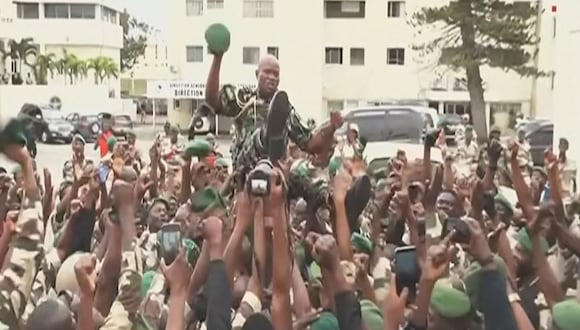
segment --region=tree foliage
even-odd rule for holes
[[[442,31],[424,44],[415,45],[415,49],[429,53],[440,51],[437,64],[449,66],[455,69],[460,69],[470,65],[487,65],[491,67],[514,71],[521,75],[526,76],[541,74],[534,65],[533,59],[536,54],[536,46],[539,41],[535,29],[538,10],[528,2],[516,2],[509,4],[502,0],[455,0],[445,6],[424,8],[413,15],[413,24],[425,30]]]
[[[121,72],[124,72],[133,68],[138,62],[140,57],[144,55],[147,45],[147,38],[151,28],[145,23],[139,21],[133,17],[130,16],[126,10],[120,14],[120,21],[123,31],[123,47],[121,50]]]

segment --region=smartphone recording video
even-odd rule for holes
[[[405,247],[400,247],[395,249],[394,263],[394,267],[396,278],[396,288],[398,295],[406,287],[409,293],[408,297],[412,299],[416,296],[416,287],[421,275],[421,270],[417,259],[416,246],[407,246]]]

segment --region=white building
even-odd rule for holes
[[[462,76],[437,70],[411,48],[417,37],[414,30],[408,23],[411,14],[422,6],[434,6],[434,1],[418,0],[396,1],[332,0],[283,0],[176,0],[168,2],[170,9],[169,54],[171,63],[176,63],[179,79],[203,90],[212,57],[207,52],[203,31],[212,23],[223,22],[231,29],[232,42],[222,64],[221,81],[239,84],[255,83],[255,69],[259,58],[268,52],[278,56],[281,64],[281,88],[287,90],[294,105],[302,116],[320,120],[326,117],[329,111],[379,101],[406,100],[423,101],[441,112],[462,113],[469,111],[469,96]],[[493,125],[495,117],[491,114],[503,112],[514,115],[518,112],[530,113],[533,107],[532,96],[533,92],[550,85],[550,78],[543,78],[542,82],[534,85],[533,80],[495,69],[482,68],[485,89],[486,111]],[[176,111],[170,111],[170,120],[184,124],[197,104],[197,100],[185,99],[174,103]],[[541,103],[542,110],[546,109],[549,102],[543,96],[534,101]],[[544,60],[545,67],[551,64],[549,55]],[[501,116],[505,120],[495,124],[507,125],[507,116]]]
[[[122,10],[120,0],[19,0],[13,1],[3,0],[0,4],[0,38],[19,41],[25,38],[32,38],[42,54],[54,54],[57,58],[63,56],[63,49],[81,59],[86,59],[101,56],[109,57],[119,64],[120,58],[120,50],[123,45],[123,36],[122,29],[119,23],[119,14]]]

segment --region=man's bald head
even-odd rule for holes
[[[276,57],[270,54],[268,54],[259,61],[258,68],[256,71],[256,75],[258,82],[258,89],[260,96],[265,99],[270,99],[278,89],[280,69],[278,61]]]

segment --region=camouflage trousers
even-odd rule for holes
[[[317,211],[320,207],[327,206],[329,201],[330,191],[328,172],[322,169],[315,167],[309,160],[301,158],[293,161],[290,167],[290,173],[288,179],[289,197],[292,199],[302,198],[307,201],[313,211]],[[249,134],[242,141],[236,141],[231,151],[234,168],[241,169],[241,177],[238,183],[238,188],[242,188],[247,175],[255,166],[259,160],[267,157],[263,142],[262,143],[261,129],[257,129],[253,133]]]

